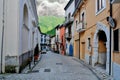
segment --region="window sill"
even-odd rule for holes
[[[120,53],[120,51],[113,51],[113,53]]]
[[[105,10],[106,7],[105,7],[100,10],[96,12],[96,16]]]

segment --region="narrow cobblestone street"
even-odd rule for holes
[[[42,54],[41,60],[38,63],[33,69],[31,72],[24,74],[7,74],[3,75],[4,77],[0,80],[99,80],[95,74],[89,69],[84,65],[77,61],[76,61],[74,57],[63,56],[59,54],[54,53],[49,51],[49,52],[46,53],[48,54]]]

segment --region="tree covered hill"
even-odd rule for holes
[[[55,30],[54,29],[58,24],[62,24],[64,21],[64,17],[48,16],[39,16],[39,25],[42,32],[42,33],[46,33],[52,35],[56,34],[55,33]]]

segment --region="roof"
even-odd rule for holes
[[[75,15],[81,5],[83,1],[84,0],[79,0],[77,6],[76,4],[75,10],[72,15],[73,17]]]
[[[45,35],[46,37],[46,34],[45,33],[41,33],[41,35]]]
[[[49,36],[52,38],[56,36],[57,35],[52,35],[54,36]]]
[[[65,27],[64,24],[62,24],[58,27],[60,28]]]
[[[63,24],[65,25],[63,26],[67,27],[73,23],[73,21],[70,21]]]
[[[69,0],[69,1],[65,7],[64,10],[66,10],[71,4],[74,0]]]
[[[58,29],[60,25],[57,25],[55,28],[56,29],[57,27]]]

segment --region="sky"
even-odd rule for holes
[[[64,7],[65,7],[68,1],[69,0],[37,0],[37,12],[39,16],[49,15],[48,16],[50,15],[55,16],[59,16],[62,17],[60,16],[64,17],[65,13],[64,11]]]

